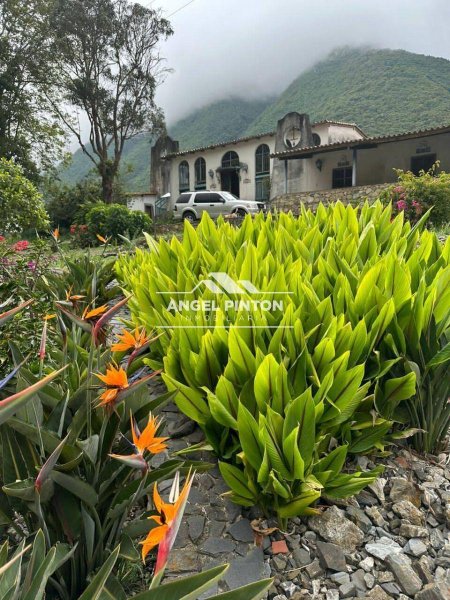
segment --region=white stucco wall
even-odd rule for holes
[[[255,200],[255,152],[259,145],[264,144],[268,144],[271,154],[274,150],[275,136],[271,135],[238,143],[232,143],[200,152],[191,152],[182,156],[178,156],[171,159],[171,169],[170,184],[171,202],[173,206],[179,194],[179,164],[184,161],[187,161],[189,165],[190,185],[191,192],[195,189],[195,174],[194,167],[195,161],[200,157],[204,157],[206,164],[206,190],[221,190],[220,175],[216,174],[216,169],[221,166],[222,157],[229,151],[234,151],[238,154],[240,162],[248,165],[248,171],[240,170],[240,198],[247,200]],[[208,174],[211,169],[214,173],[213,178]],[[272,169],[272,158],[270,161],[270,172]]]
[[[127,199],[127,207],[131,210],[136,211],[140,211],[145,212],[145,206],[152,206],[152,214],[155,215],[155,207],[156,195],[152,194],[132,194]]]

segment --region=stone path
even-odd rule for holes
[[[263,539],[261,547],[256,546],[251,521],[260,516],[257,510],[242,509],[220,496],[227,490],[217,468],[197,475],[185,513],[185,517],[168,565],[167,578],[195,572],[229,562],[230,568],[218,586],[201,596],[201,600],[214,596],[218,590],[230,589],[270,576],[276,578],[267,596],[270,600],[338,600],[342,598],[441,600],[450,599],[450,471],[448,467],[448,455],[441,455],[438,462],[429,462],[414,456],[406,449],[399,449],[390,458],[382,460],[387,469],[381,478],[355,498],[333,505],[323,506],[323,513],[318,517],[291,520],[289,532],[284,536],[278,531]],[[174,451],[199,442],[203,433],[171,404],[161,410],[171,439],[170,450]],[[358,457],[361,468],[371,468],[375,465],[367,457]],[[212,454],[204,453],[191,458],[214,462]],[[154,395],[164,392],[163,384],[152,384]],[[277,524],[261,521],[261,528]],[[161,489],[168,489],[172,483],[168,480]]]

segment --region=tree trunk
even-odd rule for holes
[[[111,204],[113,200],[113,178],[111,173],[107,172],[102,175],[102,195],[103,201],[107,204]]]

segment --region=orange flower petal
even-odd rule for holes
[[[142,544],[142,558],[144,561],[147,554],[163,540],[166,534],[168,529],[168,525],[162,525],[151,529],[147,537],[143,542],[139,542]]]

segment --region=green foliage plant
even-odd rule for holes
[[[274,507],[280,518],[307,512],[321,495],[333,497],[352,495],[377,474],[344,473],[345,456],[385,449],[386,444],[413,434],[417,448],[436,451],[447,435],[449,408],[445,397],[449,382],[441,377],[448,362],[449,241],[443,247],[433,232],[424,230],[427,214],[413,227],[401,214],[393,217],[391,207],[378,202],[355,208],[338,203],[329,207],[319,206],[315,214],[303,207],[299,218],[284,214],[246,218],[240,228],[204,216],[196,231],[186,223],[182,240],[156,241],[148,236],[149,251],[137,249],[135,256],[123,256],[116,265],[119,278],[133,294],[130,304],[136,323],[165,331],[152,347],[154,353],[148,364],[165,368],[163,376],[180,409],[201,425],[211,446],[226,464],[221,466],[236,501]],[[235,282],[250,281],[265,300],[274,300],[283,291],[284,309],[246,311],[226,301],[243,298],[224,291],[217,294],[200,282],[217,272],[226,272]],[[197,310],[192,304],[180,310],[169,309],[169,299],[215,301],[214,310]],[[430,347],[426,357],[419,361],[425,339]],[[430,386],[439,386],[439,395],[432,394]]]
[[[124,206],[117,204],[101,204],[92,208],[86,215],[86,223],[90,232],[94,235],[99,234],[105,238],[116,240],[120,240],[120,236],[132,238],[140,234],[144,231],[150,231],[151,225],[151,220],[148,215],[139,211],[133,211]]]
[[[35,374],[26,367],[27,359],[22,357],[18,348],[14,347],[16,365],[9,375],[0,382],[1,485],[0,500],[0,526],[13,528],[21,542],[10,557],[8,541],[0,547],[0,599],[38,600],[50,595],[65,600],[91,600],[109,596],[126,600],[127,596],[118,577],[121,565],[140,561],[133,539],[149,532],[149,511],[126,522],[130,509],[137,506],[157,480],[177,474],[188,466],[179,460],[167,460],[156,468],[151,465],[153,453],[160,452],[167,438],[155,437],[161,423],[148,417],[150,411],[162,405],[172,394],[151,400],[144,391],[146,382],[153,374],[126,384],[126,370],[110,366],[105,377],[100,378],[108,387],[100,397],[101,403],[92,402],[93,380],[99,380],[93,370],[104,370],[105,361],[110,360],[111,349],[99,342],[98,329],[105,326],[125,301],[121,301],[100,316],[95,323],[63,308],[63,315],[82,331],[61,334],[62,348],[46,347],[48,320],[44,324],[39,353],[40,365],[39,373]],[[173,600],[193,600],[213,585],[226,572],[227,565],[162,585],[161,581],[185,505],[177,514],[176,525],[170,524],[158,551],[159,572],[152,577],[150,589],[132,597],[142,600],[169,598]],[[215,597],[225,600],[260,599],[273,581],[264,580]],[[32,302],[28,301],[0,315],[0,326],[13,319]],[[140,421],[155,428],[151,438],[144,443],[139,432]],[[15,381],[18,391],[12,395],[2,397],[10,381]],[[108,382],[111,372],[121,373],[122,385],[116,380]],[[45,375],[50,364],[62,367]]]
[[[4,158],[0,158],[0,213],[1,217],[0,230],[4,233],[19,232],[31,228],[39,230],[46,229],[49,224],[48,216],[41,196],[34,184],[25,177],[23,168],[12,160],[8,160]]]
[[[409,171],[395,170],[398,177],[398,183],[388,189],[385,195],[388,200],[393,202],[394,214],[403,211],[408,219],[415,224],[427,210],[432,209],[429,220],[434,227],[439,227],[450,221],[450,174],[439,170],[439,162],[436,162],[430,170],[426,172],[422,170],[418,176]]]

